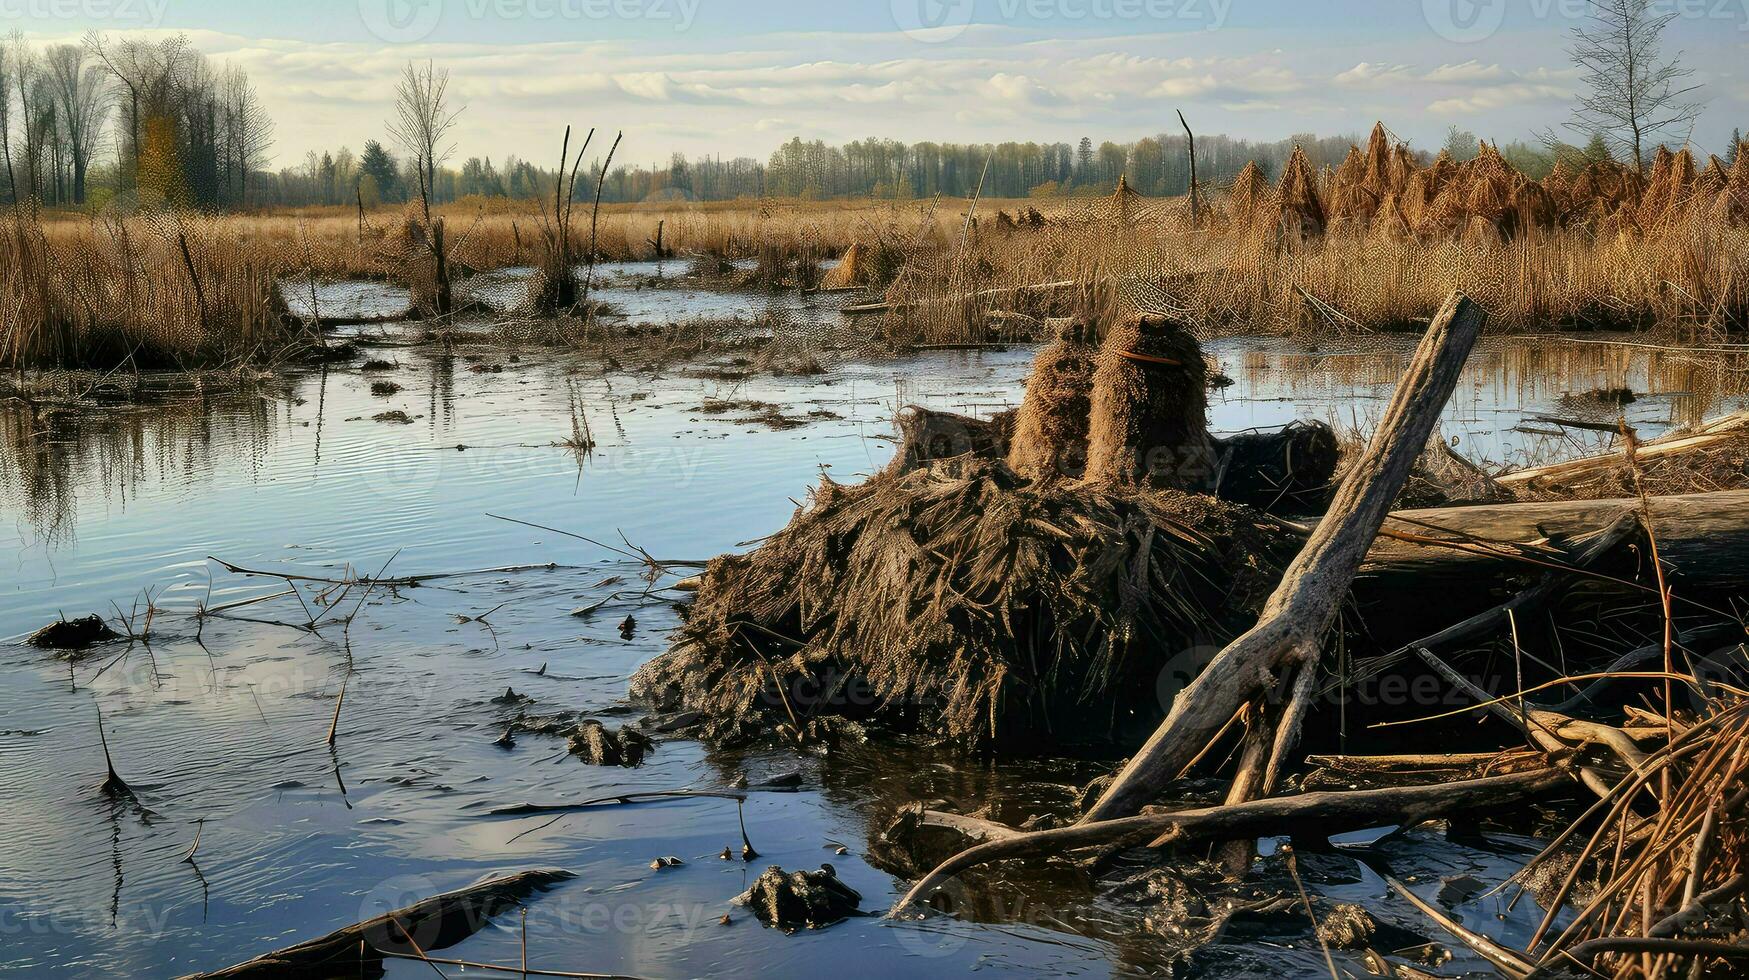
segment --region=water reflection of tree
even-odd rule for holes
[[[162,382],[163,390],[143,389],[131,392],[127,404],[107,406],[91,398],[13,398],[0,403],[0,503],[24,518],[42,543],[52,546],[70,541],[76,529],[79,502],[95,493],[122,506],[147,481],[188,484],[211,475],[216,460],[244,461],[254,470],[264,462],[278,430],[277,400],[285,395],[285,381],[266,384],[247,379],[195,377]]]

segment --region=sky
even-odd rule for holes
[[[1201,132],[1271,140],[1302,132],[1364,132],[1377,119],[1417,147],[1438,148],[1451,125],[1503,142],[1527,138],[1567,120],[1580,79],[1567,54],[1570,29],[1586,21],[1584,0],[682,0],[0,0],[0,23],[35,40],[76,40],[87,32],[182,32],[215,61],[233,60],[248,70],[276,123],[275,166],[296,165],[305,154],[383,137],[399,69],[410,59],[449,68],[456,102],[466,105],[457,128],[457,156],[551,158],[565,124],[625,131],[621,162],[662,163],[672,154],[764,157],[793,135],[836,143],[871,137],[916,141],[1127,141],[1177,129],[1177,109]],[[1733,128],[1749,124],[1749,0],[1653,0],[1677,16],[1666,33],[1665,56],[1681,54],[1708,102],[1691,139],[1702,151],[1723,153]]]

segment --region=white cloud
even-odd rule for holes
[[[1423,77],[1424,81],[1436,83],[1471,84],[1494,82],[1512,77],[1513,73],[1509,72],[1499,64],[1491,64],[1485,65],[1475,59],[1460,63],[1443,65],[1429,72]]]
[[[1346,87],[1381,87],[1392,84],[1397,84],[1408,78],[1411,70],[1409,65],[1361,62],[1334,77],[1335,84]]]
[[[1541,102],[1558,103],[1568,99],[1571,93],[1563,87],[1541,84],[1515,83],[1482,89],[1468,96],[1437,100],[1426,107],[1430,113],[1445,115],[1470,115],[1510,107],[1524,106]]]
[[[874,135],[904,140],[1125,140],[1177,129],[1172,110],[1183,109],[1200,131],[1274,140],[1294,132],[1363,133],[1376,116],[1419,144],[1435,143],[1453,121],[1506,141],[1559,121],[1578,81],[1559,53],[1566,37],[1553,28],[1544,36],[1500,35],[1485,61],[1449,62],[1451,47],[1414,33],[1388,46],[1391,61],[1358,61],[1356,46],[1340,41],[1307,42],[1285,27],[1105,35],[974,24],[950,44],[923,44],[895,31],[781,33],[723,36],[697,30],[662,42],[565,40],[539,43],[316,43],[191,31],[193,45],[219,61],[234,60],[250,73],[277,125],[278,165],[300,161],[305,152],[382,139],[398,72],[408,59],[430,60],[452,71],[452,91],[469,105],[458,130],[458,156],[548,155],[552,132],[567,123],[626,130],[625,159],[660,160],[673,151],[762,156],[791,135],[837,142]],[[1718,118],[1697,137],[1722,142],[1749,91],[1732,71],[1743,50],[1739,45],[1687,43],[1688,60],[1709,84]]]

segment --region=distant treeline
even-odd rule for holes
[[[367,139],[358,153],[346,148],[307,153],[299,163],[272,171],[266,163],[275,128],[247,76],[234,64],[214,65],[180,36],[153,39],[91,35],[81,44],[37,47],[15,33],[0,45],[0,201],[34,199],[50,205],[98,209],[117,198],[217,210],[260,207],[397,203],[418,196],[419,180],[412,153],[397,154],[384,143],[407,150],[406,140]],[[863,139],[836,146],[794,137],[765,159],[673,156],[664,164],[615,166],[602,184],[604,201],[686,200],[715,201],[762,197],[920,199],[934,195],[1012,197],[1109,194],[1121,174],[1132,188],[1146,196],[1184,195],[1191,184],[1186,136],[1176,131],[1133,141],[970,144]],[[1337,166],[1360,136],[1300,134],[1276,141],[1254,141],[1210,133],[1196,139],[1197,175],[1205,187],[1226,185],[1251,161],[1273,180],[1297,145],[1315,167]],[[529,199],[553,194],[554,172],[515,156],[446,161],[440,155],[431,183],[435,203],[471,198]],[[1532,179],[1548,173],[1556,154],[1520,142],[1498,147],[1509,163]],[[1460,162],[1477,156],[1478,139],[1454,128],[1442,146],[1417,149],[1426,163],[1442,148]],[[598,168],[577,181],[576,194],[591,197],[600,174]],[[1608,155],[1600,139],[1574,154]]]
[[[761,197],[915,199],[940,194],[965,198],[981,189],[985,196],[1009,198],[1109,194],[1122,174],[1130,187],[1147,196],[1187,194],[1191,177],[1184,135],[1163,134],[1129,143],[1081,139],[1076,143],[1007,142],[998,144],[907,143],[873,138],[837,146],[795,138],[780,146],[768,159],[673,156],[666,166],[629,165],[612,168],[604,184],[603,199],[611,203],[682,199],[714,201]],[[289,205],[397,202],[417,194],[417,181],[406,161],[399,161],[376,141],[369,141],[361,158],[346,149],[307,156],[302,166],[263,176],[259,202]],[[1303,147],[1314,166],[1337,166],[1361,137],[1356,134],[1323,137],[1307,133],[1276,141],[1255,141],[1214,134],[1197,137],[1197,175],[1204,187],[1226,185],[1248,162],[1257,162],[1267,178],[1275,177],[1296,146]],[[440,202],[465,198],[533,198],[552,194],[553,172],[511,155],[496,164],[489,158],[469,158],[459,167],[438,170],[434,198]],[[1540,178],[1553,166],[1554,154],[1518,141],[1500,150],[1519,171]],[[1473,134],[1453,129],[1444,145],[1421,152],[1427,163],[1442,149],[1461,161],[1475,157],[1479,143]],[[577,193],[592,195],[599,167],[578,181]],[[1595,145],[1575,154],[1607,154]]]

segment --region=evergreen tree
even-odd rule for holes
[[[370,178],[380,200],[391,201],[398,197],[399,175],[397,164],[392,155],[376,140],[370,140],[366,142],[359,167],[361,174]]]

